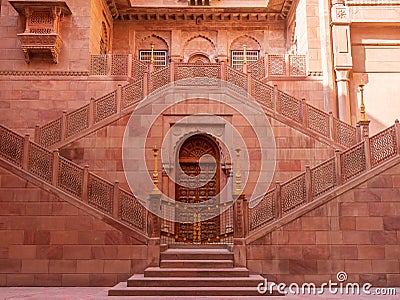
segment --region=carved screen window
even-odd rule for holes
[[[242,68],[244,61],[244,51],[242,50],[233,50],[232,53],[232,67],[236,69],[242,69]],[[259,58],[259,51],[257,50],[248,50],[246,51],[247,63],[251,63],[257,61]]]
[[[53,32],[53,24],[54,20],[52,16],[50,11],[33,11],[28,19],[29,31],[31,33],[43,34],[47,34]]]
[[[163,67],[167,65],[167,51],[154,50],[153,52],[154,58],[154,66],[157,67]],[[143,51],[139,51],[140,61],[147,62],[145,63],[149,63],[151,62],[151,58],[152,52],[151,50],[141,50]]]

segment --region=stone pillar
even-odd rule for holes
[[[364,141],[366,165],[366,170],[370,170],[371,168],[371,157],[370,144],[369,131],[369,127],[370,121],[365,119],[363,120],[361,120],[356,124],[359,125],[361,138]]]
[[[334,65],[337,86],[337,90],[338,114],[340,119],[351,124],[351,109],[350,104],[349,81],[349,74],[353,67],[352,60],[350,34],[350,25],[351,23],[349,11],[349,7],[345,6],[343,0],[333,0],[332,3],[331,13],[332,17],[332,33],[333,43]]]
[[[350,69],[341,69],[335,68],[336,80],[337,90],[338,112],[339,119],[351,124],[351,113],[350,98],[349,81],[349,77]]]
[[[160,239],[161,221],[159,215],[160,211],[161,199],[161,193],[153,192],[150,196],[150,211],[148,211],[147,228],[148,226],[148,234],[150,238],[148,243],[147,252],[147,258],[148,266],[155,267],[159,267],[160,255]],[[158,215],[154,214],[155,211]]]
[[[370,121],[368,120],[361,120],[356,124],[360,126],[357,127],[359,127],[361,140],[365,140],[365,139],[369,138],[369,127]]]
[[[182,44],[181,35],[181,30],[173,29],[171,34],[171,38],[170,53],[171,61],[176,62],[181,62],[183,59],[182,52],[183,54],[183,49],[181,49]]]
[[[218,30],[217,45],[217,51],[218,61],[221,62],[227,62],[228,60],[228,53],[229,49],[228,42],[228,34],[227,30]]]
[[[245,238],[248,233],[248,202],[245,196],[243,195],[234,195],[234,198],[238,199],[235,201],[233,210],[234,210],[233,218],[234,228],[234,243],[233,247],[234,257],[234,267],[247,267],[247,258]]]

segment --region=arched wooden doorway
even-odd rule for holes
[[[194,135],[185,140],[179,150],[179,164],[184,173],[189,176],[188,182],[183,186],[178,183],[175,184],[175,189],[176,201],[187,203],[201,203],[209,200],[217,205],[219,201],[215,197],[219,194],[220,188],[220,156],[219,149],[215,142],[209,137],[205,135]],[[185,212],[181,210],[175,213],[187,213],[188,220],[194,220],[187,223],[175,223],[175,242],[200,243],[205,243],[219,241],[220,223],[220,217],[217,216],[207,220],[199,222],[200,217],[199,214],[212,213],[213,209],[208,208],[200,210],[196,213],[192,211]],[[201,169],[199,161],[205,155],[211,155],[215,160],[201,161]],[[180,182],[179,177],[177,181]],[[199,177],[200,172],[202,173]]]

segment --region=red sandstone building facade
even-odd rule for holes
[[[88,1],[2,0],[1,5],[0,30],[0,202],[0,286],[111,286],[127,280],[133,273],[158,278],[175,268],[177,277],[199,274],[199,259],[205,265],[210,264],[209,277],[247,278],[253,294],[260,278],[250,278],[249,273],[261,274],[276,282],[313,282],[317,285],[336,278],[338,271],[347,272],[349,282],[370,283],[376,286],[399,286],[400,198],[400,124],[394,121],[400,114],[397,102],[400,52],[399,18],[400,2],[395,0],[334,0],[330,1],[302,0],[237,1],[138,1],[120,0]],[[146,199],[139,199],[129,178],[130,165],[126,162],[123,149],[127,132],[134,132],[139,126],[129,124],[143,99],[149,99],[152,111],[159,109],[152,95],[167,95],[171,87],[182,88],[197,89],[204,91],[172,103],[158,113],[147,134],[143,152],[147,173],[157,188],[149,191]],[[257,202],[253,202],[263,158],[256,127],[240,110],[212,98],[220,91],[220,82],[225,83],[229,94],[251,98],[262,111],[273,135],[274,160],[270,182]],[[190,177],[200,175],[199,160],[206,153],[217,162],[209,181],[197,188],[185,187],[170,178],[178,166]],[[171,215],[183,214],[180,203],[199,203],[213,199],[216,194],[221,194],[211,208],[219,212],[205,221],[196,212],[188,224],[171,220]],[[240,169],[241,153],[229,152],[237,146],[227,126],[233,126],[243,140],[249,167]],[[221,260],[216,262],[195,252],[200,248]],[[160,150],[167,139],[170,159],[165,160]],[[211,121],[201,114],[212,114],[220,119]],[[197,117],[186,122],[184,128],[179,123],[193,115]],[[185,246],[195,251],[185,258]],[[171,206],[161,195],[165,195],[174,201]],[[137,286],[149,284],[141,281],[136,277]],[[124,293],[122,287],[114,293]]]

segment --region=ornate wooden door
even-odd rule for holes
[[[185,179],[177,178],[182,185],[176,183],[176,200],[180,202],[189,203],[197,203],[201,208],[201,203],[210,200],[211,204],[217,201],[215,197],[218,195],[220,188],[220,157],[218,148],[214,142],[206,136],[200,135],[196,135],[187,139],[181,147],[179,153],[179,164],[184,173],[189,176]],[[220,223],[219,216],[203,221],[199,221],[201,217],[200,213],[203,217],[207,217],[207,213],[211,215],[215,210],[205,206],[205,209],[199,209],[196,213],[192,210],[184,211],[180,210],[175,213],[186,214],[185,218],[190,222],[186,223],[175,223],[175,241],[179,242],[198,243],[203,243],[212,242],[218,239]],[[199,162],[200,158],[206,154],[211,155],[216,160],[212,162],[201,162],[201,167]]]

